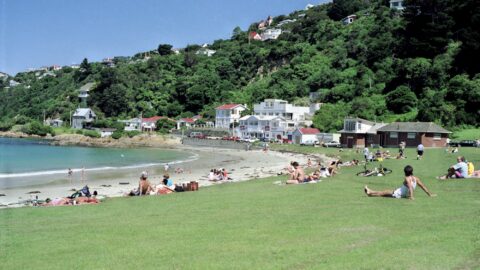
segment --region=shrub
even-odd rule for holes
[[[100,133],[96,132],[98,131],[90,130],[85,130],[83,133],[83,135],[93,138],[99,138],[101,137]]]
[[[0,131],[7,131],[9,130],[13,127],[14,123],[12,121],[6,120],[5,121],[1,121],[0,124]]]
[[[132,131],[128,131],[124,133],[126,134],[129,138],[131,138],[140,134],[141,134],[141,132],[136,130]]]
[[[114,139],[118,140],[119,139],[123,136],[123,132],[121,130],[117,130],[113,132],[111,137]]]
[[[78,134],[83,135],[83,131],[80,129],[79,129],[75,131],[75,134]]]
[[[37,121],[36,121],[25,124],[21,129],[21,131],[25,133],[30,135],[34,135],[45,136],[50,133],[50,134],[54,134],[54,133],[53,129],[49,126],[45,126],[41,123]]]

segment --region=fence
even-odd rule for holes
[[[207,139],[187,138],[183,138],[182,143],[182,144],[192,146],[209,147],[220,148],[233,149],[242,150],[246,150],[246,151],[254,149],[258,149],[258,147],[254,146],[250,143],[242,142],[231,141],[216,139]]]

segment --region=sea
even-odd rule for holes
[[[86,174],[117,172],[122,171],[140,171],[145,168],[156,166],[162,166],[166,163],[174,164],[196,159],[192,153],[172,150],[153,148],[141,148],[135,149],[68,146],[51,146],[48,141],[32,139],[0,138],[0,189],[47,184],[53,181],[68,181],[71,176],[67,175],[70,168],[73,173],[73,177],[82,177]]]

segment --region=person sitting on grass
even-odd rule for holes
[[[176,187],[172,180],[170,179],[169,174],[165,174],[164,173],[162,182],[158,185],[156,187],[152,193],[155,194],[160,194],[160,195],[173,193],[174,192]]]
[[[413,176],[413,166],[408,165],[404,168],[405,178],[403,184],[401,187],[394,190],[375,191],[370,189],[366,186],[364,187],[364,191],[368,197],[381,197],[404,198],[408,198],[414,201],[414,190],[418,184],[425,192],[427,194],[431,197],[435,197],[437,195],[431,193],[418,177]]]
[[[467,178],[468,176],[468,166],[463,156],[458,156],[457,159],[457,164],[454,165],[449,168],[447,174],[443,176],[439,177],[439,179],[443,179],[460,178]]]
[[[287,184],[298,184],[303,182],[305,178],[305,174],[302,167],[300,166],[298,162],[294,161],[296,162],[292,162],[292,165],[294,169],[293,173],[290,176],[289,180],[287,180]]]
[[[145,170],[143,173],[142,171],[140,178],[138,188],[131,191],[128,195],[131,196],[138,196],[149,195],[152,190],[153,190],[151,185],[149,181],[147,180],[148,176],[148,174]]]

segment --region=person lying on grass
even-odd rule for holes
[[[435,197],[436,195],[429,192],[427,188],[421,181],[419,178],[413,175],[413,166],[408,165],[404,168],[405,178],[403,184],[401,187],[394,190],[375,191],[370,189],[366,186],[364,187],[364,191],[368,197],[381,197],[404,198],[408,198],[414,201],[414,191],[417,185],[418,184],[425,192],[427,194],[431,197]]]

